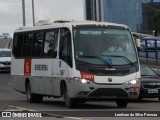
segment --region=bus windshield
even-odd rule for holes
[[[76,60],[88,63],[93,64],[119,65],[123,65],[132,64],[136,62],[137,62],[137,57],[135,48],[134,44],[130,31],[126,29],[122,29],[102,27],[78,27],[73,30],[74,34],[74,38],[75,56]]]

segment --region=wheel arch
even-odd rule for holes
[[[30,83],[30,79],[28,77],[26,78],[25,79],[25,92],[27,89],[27,84]]]
[[[66,82],[63,78],[60,83],[60,92],[62,97],[64,93],[64,87],[68,86],[66,84]]]

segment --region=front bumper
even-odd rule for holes
[[[68,83],[69,87],[69,96],[72,98],[77,98],[98,99],[129,99],[137,99],[139,95],[140,84],[132,86],[128,86],[128,85],[124,83],[125,84],[98,84],[93,82],[89,84],[86,84],[78,83],[75,81],[71,81]],[[132,92],[130,88],[135,88],[139,90],[133,91]]]
[[[156,98],[156,97],[160,97],[160,89],[155,89],[156,90],[156,93],[153,92],[153,93],[149,92],[149,90],[152,90],[152,89],[143,89],[141,87],[140,94],[139,94],[139,97],[141,97],[141,98]],[[154,89],[153,89],[154,90]]]
[[[0,65],[0,71],[10,71],[11,67],[12,66],[6,66],[2,65],[4,66]]]

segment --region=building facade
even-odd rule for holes
[[[152,29],[154,29],[154,27],[149,27],[153,21],[151,20],[153,15],[152,16],[149,10],[148,12],[148,6],[151,5],[159,6],[160,2],[160,0],[85,0],[86,3],[85,8],[89,8],[90,9],[86,9],[86,19],[89,20],[101,21],[118,23],[128,25],[131,29],[133,31],[137,32],[142,31],[146,31]],[[89,12],[90,10],[90,14]],[[88,17],[89,16],[91,17]]]
[[[141,4],[140,0],[104,0],[104,13],[105,13],[104,17],[104,21],[117,23],[124,24],[128,25],[132,30],[132,31],[136,31],[141,28],[140,27],[142,22],[142,15]]]
[[[143,2],[142,5],[142,22],[143,20],[142,24],[142,27],[143,31],[154,30],[158,30],[160,33],[160,0],[152,0],[152,1],[147,3]]]

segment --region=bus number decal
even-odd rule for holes
[[[24,76],[31,76],[31,59],[24,59]]]
[[[84,79],[93,81],[94,79],[94,75],[89,74],[84,72],[80,72],[82,78]]]
[[[42,64],[35,64],[35,70],[40,71],[48,71],[48,65]]]

